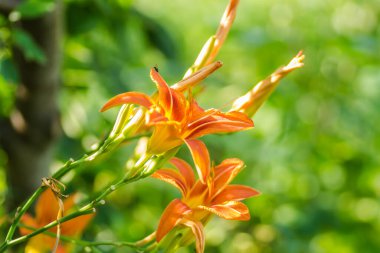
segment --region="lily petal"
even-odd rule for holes
[[[194,185],[195,181],[195,176],[193,170],[189,164],[183,160],[175,157],[170,160],[170,161],[180,172],[184,179],[185,179],[187,187],[190,188]]]
[[[186,143],[190,151],[198,173],[200,181],[205,184],[210,174],[210,159],[208,150],[206,146],[202,141],[198,140],[185,140]]]
[[[241,170],[244,166],[244,162],[239,159],[235,158],[230,158],[232,159],[225,159],[222,163],[215,167],[214,186],[215,191],[214,196],[218,194],[232,181]]]
[[[246,205],[240,202],[234,201],[229,201],[229,202],[222,204],[213,205],[209,207],[205,206],[198,206],[198,208],[205,210],[206,210],[228,220],[249,220],[250,218],[249,210]]]
[[[185,97],[182,93],[170,88],[166,82],[156,70],[156,69],[152,68],[150,74],[152,79],[156,84],[158,90],[159,98],[159,103],[163,108],[167,117],[171,120],[180,121],[184,118],[186,113],[187,101]]]
[[[201,222],[187,219],[183,219],[181,222],[181,224],[182,224],[190,228],[191,228],[192,231],[195,237],[196,247],[196,252],[198,253],[202,253],[204,252],[205,244],[205,238],[203,226]]]
[[[186,196],[186,194],[188,190],[185,180],[182,175],[175,171],[170,169],[160,169],[152,174],[151,176],[158,179],[168,183],[172,185],[180,190],[183,196]]]
[[[62,224],[62,234],[66,236],[76,236],[80,235],[89,223],[93,218],[95,214],[89,214],[87,215],[83,215],[68,221]]]
[[[171,92],[172,92],[170,88],[166,82],[161,76],[155,68],[151,68],[150,75],[151,78],[154,83],[155,81],[158,90],[159,98],[160,105],[164,108],[165,111],[171,111],[173,106],[173,100]]]
[[[143,106],[147,108],[150,108],[153,104],[153,102],[150,97],[145,94],[137,92],[127,92],[115,96],[109,100],[107,102],[101,109],[100,111],[103,112],[113,107],[124,104],[135,104]]]
[[[225,189],[220,192],[213,201],[214,204],[221,204],[227,201],[237,201],[259,195],[260,193],[256,190],[250,187],[242,185],[229,185],[225,187]]]
[[[75,202],[75,197],[78,195],[74,194],[72,194],[68,196],[63,202],[64,210],[68,210],[72,208],[73,206],[74,208]]]
[[[51,251],[51,250],[54,245],[55,238],[42,234],[38,234],[38,235],[33,237],[30,239],[25,247],[24,253],[34,253],[47,252]]]
[[[46,189],[40,196],[36,204],[35,211],[36,209],[36,219],[41,226],[45,225],[51,222],[52,221],[56,220],[59,209],[59,206],[56,198],[53,192],[49,189]]]
[[[159,224],[157,229],[156,238],[157,242],[160,242],[164,236],[176,226],[182,218],[184,214],[185,214],[192,211],[191,210],[188,206],[178,199],[175,199],[170,203],[164,211],[160,219]]]
[[[193,124],[193,123],[198,121],[201,118],[203,118],[212,114],[216,111],[215,109],[211,109],[206,111],[201,107],[200,107],[196,101],[193,98],[189,100],[190,105],[189,110],[190,114],[188,115],[189,117],[189,125]]]
[[[161,123],[155,124],[155,128],[151,137],[149,140],[147,151],[153,154],[160,154],[173,148],[182,144],[183,143],[182,139],[178,137],[178,130],[176,129],[175,122],[171,123],[172,122],[166,122],[162,124]]]
[[[35,218],[34,218],[30,215],[27,213],[25,213],[21,218],[21,223],[22,223],[27,226],[30,227],[36,228],[40,227],[38,223]],[[23,235],[25,235],[33,232],[34,231],[23,227],[20,227],[20,233]]]
[[[202,121],[198,124],[193,126],[189,130],[189,135],[185,138],[198,138],[202,136],[207,134],[220,133],[227,133],[239,131],[254,127],[253,121],[244,114],[239,112],[233,112],[223,113],[218,111],[210,117],[206,121]]]

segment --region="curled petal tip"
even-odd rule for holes
[[[106,103],[100,110],[100,112],[103,112],[113,107],[124,104],[135,104],[143,106],[147,108],[149,108],[153,103],[149,96],[146,95],[142,93],[136,92],[127,92],[115,96],[106,102]]]
[[[157,76],[159,75],[159,72],[157,67],[152,67],[150,71],[150,76],[152,80],[153,81],[157,80]]]
[[[102,108],[98,111],[100,112],[104,112],[112,107],[113,106],[109,105],[109,103],[106,103],[106,104],[102,106]]]
[[[215,67],[219,68],[219,67],[223,66],[223,62],[221,61],[216,61],[215,63]]]
[[[304,65],[303,60],[305,59],[305,55],[303,54],[303,50],[300,50],[297,55],[293,58],[285,68],[285,69],[289,71],[292,70],[303,67]]]
[[[111,108],[116,106],[120,104],[118,103],[116,103],[115,99],[111,98],[110,100],[105,103],[107,104],[104,104],[102,108],[98,111],[103,112],[104,112],[110,109]]]

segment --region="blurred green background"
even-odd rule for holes
[[[256,83],[287,62],[302,48],[306,56],[305,67],[289,75],[254,118],[255,129],[231,135],[203,137],[216,164],[229,157],[238,157],[245,161],[247,166],[234,182],[249,185],[261,191],[263,195],[245,201],[251,211],[252,219],[248,222],[226,221],[215,217],[208,225],[206,231],[206,252],[277,253],[380,253],[380,127],[380,0],[336,0],[332,1],[310,0],[265,1],[241,0],[236,21],[217,59],[223,61],[224,66],[204,82],[205,91],[199,96],[201,106],[227,109],[233,99],[244,93]],[[214,33],[228,1],[202,0],[183,1],[163,0],[106,1],[71,0],[65,2],[65,33],[60,100],[64,137],[60,140],[52,170],[56,169],[71,157],[78,158],[104,137],[111,128],[116,114],[116,110],[100,114],[98,110],[112,95],[129,90],[151,93],[155,89],[149,77],[149,69],[157,64],[162,74],[170,84],[178,81],[193,62],[204,42]],[[83,236],[90,240],[115,240],[132,241],[140,239],[155,230],[161,213],[169,202],[180,195],[173,187],[153,179],[147,179],[123,188],[111,196],[105,205],[100,208],[94,221]],[[123,173],[124,164],[131,152],[131,147],[124,147],[115,154],[72,177],[68,191],[82,191],[84,195],[98,190]],[[8,114],[15,88],[9,56],[3,48],[0,70],[0,114]],[[4,169],[6,157],[0,149],[0,201],[4,202],[6,186]],[[103,252],[130,252],[126,250],[103,247]],[[3,37],[9,36],[9,30],[5,26],[0,30]],[[184,147],[179,154],[188,158],[188,152]],[[194,252],[191,247],[180,252]],[[0,215],[6,211],[0,207]]]

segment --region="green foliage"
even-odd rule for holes
[[[0,77],[0,116],[5,116],[9,115],[11,109],[13,104],[13,100],[15,93],[15,89],[14,85],[9,84],[1,75]]]
[[[247,162],[247,167],[235,182],[249,185],[263,192],[261,196],[246,201],[252,212],[251,222],[230,222],[215,218],[207,225],[207,252],[292,253],[352,253],[356,252],[371,253],[380,251],[380,170],[380,130],[379,126],[380,85],[380,5],[378,0],[358,1],[279,0],[255,1],[241,1],[235,24],[218,58],[224,62],[224,67],[204,82],[205,92],[199,96],[203,107],[229,108],[229,101],[245,92],[254,84],[288,61],[300,49],[304,49],[306,57],[305,67],[287,77],[255,117],[255,129],[246,132],[224,136],[210,136],[203,139],[211,148],[211,154],[216,163],[227,157],[237,157]],[[107,1],[66,1],[67,33],[64,48],[64,61],[62,73],[64,88],[61,95],[62,123],[66,137],[61,141],[55,167],[71,157],[76,157],[101,139],[111,128],[116,112],[98,113],[99,108],[110,96],[129,90],[148,92],[155,89],[148,75],[149,68],[157,63],[163,76],[173,83],[181,79],[184,72],[193,62],[202,45],[214,31],[227,1],[195,0],[190,2],[166,0]],[[180,195],[173,188],[150,178],[124,188],[110,196],[105,206],[100,208],[93,224],[84,236],[90,240],[110,239],[131,241],[140,239],[156,229],[160,215],[169,201]],[[96,192],[123,172],[126,160],[132,152],[127,148],[84,171],[71,183],[69,191]],[[16,43],[35,60],[44,60],[34,43],[21,31],[16,32]],[[134,252],[130,250],[104,247],[101,252]],[[8,93],[0,81],[0,94]],[[180,153],[184,158],[189,156],[184,148]],[[193,252],[185,249],[180,252]]]
[[[27,1],[22,1],[17,7],[14,12],[18,12],[23,19],[34,18],[41,16],[41,15],[54,9],[55,4],[55,0],[25,0]]]
[[[32,60],[42,64],[46,62],[46,57],[44,53],[34,41],[29,34],[22,30],[17,28],[13,28],[15,29],[12,29],[12,40],[15,46],[17,46],[24,54],[26,59],[28,60]]]

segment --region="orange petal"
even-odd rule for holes
[[[185,97],[182,93],[170,88],[166,82],[156,70],[156,69],[152,68],[150,74],[152,79],[156,84],[158,90],[159,96],[159,103],[165,111],[165,115],[171,120],[180,121],[186,116],[186,110],[187,102]]]
[[[195,165],[197,170],[200,181],[205,184],[206,183],[210,173],[210,159],[208,150],[206,146],[202,141],[198,140],[185,140],[186,143],[190,151]]]
[[[71,209],[75,204],[75,198],[76,194],[72,194],[66,198],[63,202],[64,207],[64,211]]]
[[[153,177],[168,183],[174,186],[180,190],[183,196],[186,196],[186,194],[188,190],[185,180],[179,173],[173,170],[169,169],[161,169],[150,175]]]
[[[199,180],[197,180],[193,186],[187,197],[183,200],[190,206],[196,206],[200,204],[198,203],[204,203],[209,202],[209,184],[205,184],[203,183]]]
[[[74,245],[67,243],[64,245],[58,245],[58,247],[55,253],[66,253],[73,252]]]
[[[205,238],[203,226],[201,222],[197,221],[190,220],[186,219],[184,219],[181,221],[181,225],[182,224],[190,228],[191,228],[192,231],[195,237],[196,247],[196,252],[198,253],[202,253],[204,252],[205,244]]]
[[[195,129],[207,123],[216,121],[216,120],[213,116],[218,114],[219,112],[218,110],[214,109],[210,109],[206,111],[205,111],[194,101],[192,102],[191,111],[191,115],[190,119],[188,123],[188,128],[191,129]]]
[[[35,210],[36,212],[36,219],[37,223],[43,226],[55,220],[56,220],[58,214],[59,208],[59,206],[56,198],[53,192],[49,189],[46,189],[40,196],[36,204]]]
[[[220,133],[227,133],[239,131],[254,127],[253,121],[244,114],[239,112],[229,112],[227,113],[217,112],[210,117],[208,117],[207,121],[200,122],[200,124],[192,125],[186,138],[197,138],[207,134]]]
[[[227,201],[237,201],[259,195],[260,193],[256,190],[250,187],[242,185],[229,185],[225,187],[225,189],[220,192],[213,201],[214,204],[219,204],[223,203]]]
[[[234,201],[230,201],[224,204],[213,205],[209,207],[205,206],[198,206],[198,208],[205,210],[206,210],[228,220],[249,220],[250,216],[249,211],[246,205],[240,202]]]
[[[29,227],[37,228],[41,226],[37,223],[37,222],[32,216],[27,213],[21,217],[21,223]],[[30,233],[34,231],[23,227],[19,227],[21,235],[25,235]]]
[[[68,221],[62,224],[62,235],[69,236],[76,236],[81,234],[88,224],[93,218],[95,214],[89,214],[87,215],[83,215]]]
[[[191,210],[188,206],[178,199],[175,199],[167,206],[162,215],[157,229],[156,238],[157,242],[160,242],[163,237],[175,227],[182,218],[184,214],[185,214],[192,211]]]
[[[196,122],[201,118],[205,118],[203,117],[206,116],[213,114],[213,112],[208,112],[215,109],[208,110],[206,111],[198,105],[198,103],[193,99],[191,99],[189,103],[190,103],[189,115],[189,124],[192,124]]]
[[[100,111],[103,112],[113,107],[124,104],[136,104],[149,108],[151,107],[153,103],[150,97],[145,94],[137,92],[127,92],[115,96],[109,100],[108,101],[101,109]]]
[[[152,154],[160,154],[180,145],[183,143],[182,139],[178,137],[178,132],[177,127],[172,123],[174,122],[160,122],[162,123],[155,124],[155,128],[153,133],[150,139],[149,140],[147,151],[148,152]]]
[[[188,103],[184,95],[178,91],[172,90],[173,102],[172,110],[170,112],[170,119],[173,120],[180,122],[184,120],[183,119],[187,117],[187,111]]]
[[[214,196],[218,194],[221,191],[232,181],[241,170],[244,166],[244,162],[239,159],[235,158],[230,158],[232,159],[225,159],[222,163],[215,167],[214,172],[215,172],[214,179],[214,190],[215,188]]]
[[[42,234],[38,234],[30,239],[25,247],[25,253],[32,253],[49,252],[51,251],[53,247],[55,242],[55,238]]]
[[[185,179],[187,187],[190,188],[194,185],[195,181],[195,178],[193,170],[189,164],[183,160],[175,157],[170,160],[170,161],[180,172],[184,179]]]
[[[172,91],[166,82],[161,76],[155,68],[151,68],[150,75],[153,82],[155,82],[158,90],[159,96],[159,104],[163,107],[165,111],[170,112],[171,112],[173,106],[173,102]]]

